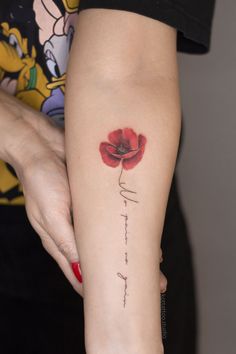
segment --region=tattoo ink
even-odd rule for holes
[[[128,236],[127,238],[128,232],[128,214],[119,214],[125,219],[124,228],[124,233],[125,243],[127,246]]]
[[[121,273],[117,273],[117,276],[123,280],[124,280],[124,290],[123,303],[123,307],[127,306],[126,305],[126,298],[128,294],[127,293],[127,276],[122,275]]]
[[[127,193],[136,194],[138,193],[136,192],[126,188],[125,186],[124,188],[125,182],[122,182],[121,179],[123,171],[123,167],[122,166],[121,172],[119,177],[119,181],[118,183],[121,189],[120,191],[120,195],[127,200],[137,203],[138,203],[138,201],[132,198],[127,196]]]
[[[129,170],[134,168],[141,160],[143,156],[147,140],[145,136],[141,134],[137,135],[133,129],[129,128],[124,128],[113,131],[108,134],[108,138],[109,142],[101,142],[99,148],[102,159],[105,164],[113,168],[118,167],[121,163],[121,170],[118,179],[118,184],[120,188],[119,194],[123,199],[123,210],[120,215],[124,222],[124,229],[123,234],[125,251],[124,252],[124,264],[126,268],[129,262],[128,257],[128,246],[129,224],[128,203],[140,203],[137,199],[137,192],[125,186],[127,184],[122,179],[124,170]],[[128,291],[127,293],[128,285],[128,276],[121,273],[122,272],[117,272],[118,277],[123,280],[124,287],[123,302],[123,307],[125,308],[127,301]]]

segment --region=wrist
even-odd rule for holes
[[[150,345],[148,347],[143,345],[139,345],[136,343],[132,346],[126,346],[126,347],[120,343],[117,346],[117,343],[110,343],[110,345],[108,346],[97,347],[90,350],[86,350],[86,354],[125,354],[123,353],[132,354],[164,354],[164,349],[163,344],[161,344],[156,348],[151,348]]]
[[[34,159],[42,155],[45,155],[47,149],[34,129],[26,122],[22,119],[19,119],[14,122],[10,132],[10,126],[9,128],[9,132],[6,136],[1,153],[1,158],[6,162],[10,164],[15,170],[18,176],[18,177],[22,175],[24,171],[31,163]]]
[[[41,149],[47,150],[47,143],[51,142],[52,139],[57,140],[54,144],[56,147],[59,146],[58,151],[62,144],[61,145],[60,135],[55,133],[53,129],[53,125],[49,123],[44,115],[34,110],[30,107],[26,105],[16,98],[0,90],[0,158],[14,167],[19,167],[30,159]]]
[[[86,353],[91,354],[125,354],[123,353],[132,354],[164,354],[164,349],[162,340],[158,333],[154,334],[151,336],[147,336],[147,338],[144,338],[142,332],[136,335],[124,333],[116,333],[116,335],[114,330],[113,333],[112,338],[108,336],[96,336],[97,338],[94,337],[89,340],[88,341],[86,337]]]

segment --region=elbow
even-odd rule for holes
[[[174,85],[178,84],[178,78],[177,69],[175,72],[171,71],[163,71],[156,65],[146,63],[142,63],[142,61],[137,59],[131,62],[130,61],[116,60],[103,65],[95,64],[84,68],[82,73],[80,73],[80,77],[84,75],[86,78],[87,82],[93,82],[93,84],[104,87],[129,86],[135,86],[152,87],[159,86]]]

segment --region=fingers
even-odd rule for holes
[[[66,213],[65,211],[62,215],[58,212],[48,212],[44,214],[39,216],[39,213],[34,213],[34,217],[27,209],[27,214],[31,224],[40,237],[43,245],[47,252],[54,258],[61,268],[65,275],[72,285],[76,290],[81,292],[81,286],[77,287],[82,283],[82,277],[80,273],[79,257],[75,241],[75,237],[70,215],[70,212]]]
[[[43,218],[43,223],[41,223],[41,226],[47,233],[54,242],[57,247],[59,252],[64,255],[64,256],[68,261],[70,263],[78,262],[79,256],[76,245],[74,231],[70,217],[70,212],[61,214],[58,212],[50,212],[45,216]]]
[[[48,237],[47,242],[45,239],[42,243],[44,247],[47,251],[54,259],[57,263],[72,286],[76,292],[83,296],[83,294],[82,283],[79,282],[77,277],[76,277],[71,265],[63,254],[60,253],[55,245],[53,245],[53,241]]]
[[[50,222],[45,225],[48,233],[55,244],[59,252],[65,257],[67,261],[70,265],[74,273],[74,275],[81,284],[82,282],[82,277],[81,270],[79,262],[79,257],[75,240],[74,230],[72,224],[70,214],[68,211],[67,218],[64,213],[63,215],[56,218],[51,216],[50,217]]]
[[[82,285],[79,281],[78,283],[78,278],[76,277],[72,267],[66,256],[61,252],[60,251],[58,247],[55,243],[54,241],[44,228],[42,228],[39,224],[34,228],[38,228],[36,230],[39,235],[41,239],[42,244],[45,249],[50,255],[57,263],[70,283],[77,293],[79,293],[82,297],[83,295]]]
[[[164,274],[160,271],[160,289],[161,293],[165,293],[167,289],[167,279]],[[163,261],[163,253],[161,247],[160,249],[160,263],[164,262]]]
[[[160,271],[160,289],[161,293],[165,293],[167,289],[167,279],[164,274]]]

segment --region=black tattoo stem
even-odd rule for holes
[[[137,192],[133,191],[128,189],[123,186],[125,183],[126,182],[122,182],[121,179],[123,171],[123,167],[122,166],[118,182],[121,189],[120,194],[123,197],[128,200],[133,202],[138,203],[138,201],[134,199],[128,197],[123,193],[128,193],[137,194]]]

